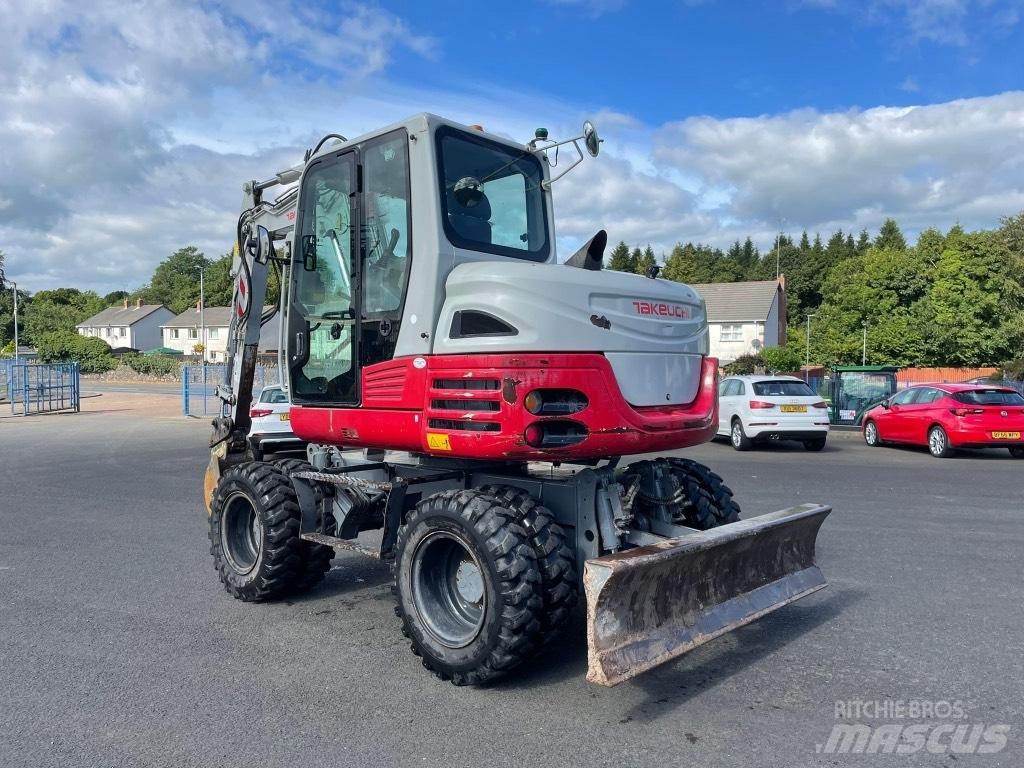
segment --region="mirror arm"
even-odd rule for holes
[[[578,155],[577,159],[567,168],[555,176],[541,183],[541,187],[546,190],[550,190],[552,184],[561,178],[571,171],[583,161],[584,157],[583,153],[578,145],[578,138],[556,144],[551,146],[557,146],[564,144],[571,143],[575,149]],[[553,147],[544,147],[545,151]]]

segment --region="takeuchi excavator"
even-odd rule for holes
[[[581,592],[585,597],[589,681],[612,686],[825,586],[814,558],[817,533],[830,507],[809,503],[743,520],[731,490],[716,473],[689,458],[659,455],[707,442],[717,431],[717,361],[709,356],[705,305],[696,290],[673,281],[601,269],[607,237],[602,230],[562,264],[556,258],[552,186],[601,145],[589,121],[580,136],[556,142],[543,128],[526,144],[425,113],[357,138],[328,134],[299,164],[247,185],[236,232],[235,289],[221,412],[214,424],[205,488],[212,556],[226,591],[242,601],[266,601],[309,589],[323,579],[336,551],[356,551],[393,564],[400,628],[427,669],[458,685],[484,683],[526,662],[567,623]],[[308,444],[305,455],[255,461],[247,439],[260,328],[278,312],[281,317],[279,365],[294,434]],[[279,274],[280,302],[265,308],[269,271]]]

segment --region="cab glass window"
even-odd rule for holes
[[[366,252],[363,269],[364,298],[363,311],[364,316],[396,313],[401,307],[407,281],[411,250],[408,169],[408,138],[404,129],[364,146],[362,154],[364,195],[363,196]]]
[[[530,151],[516,149],[458,129],[442,127],[435,132],[440,172],[440,189],[444,230],[451,243],[460,248],[537,261],[547,260],[550,250],[542,186],[543,174],[540,162]]]
[[[300,253],[294,268],[296,287],[290,311],[300,313],[305,327],[304,343],[309,345],[291,371],[291,389],[296,401],[351,403],[357,399],[356,377],[353,362],[355,307],[353,292],[356,265],[352,256],[359,251],[354,226],[355,162],[353,153],[344,153],[315,163],[305,173],[303,182],[300,239]]]

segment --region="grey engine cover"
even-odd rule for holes
[[[690,403],[697,394],[702,357],[708,353],[708,335],[704,303],[698,293],[684,284],[612,271],[593,271],[564,266],[505,260],[462,264],[453,269],[446,280],[445,297],[434,337],[434,354],[498,353],[503,352],[603,352],[613,367],[620,389],[628,402],[640,406]],[[518,330],[516,335],[451,338],[454,313],[474,310],[488,313]]]

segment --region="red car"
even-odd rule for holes
[[[945,458],[962,448],[1006,447],[1014,458],[1024,458],[1024,397],[1014,390],[996,385],[962,384],[928,384],[907,388],[872,408],[865,414],[862,428],[865,441],[870,447],[889,442],[927,446],[934,457]]]

